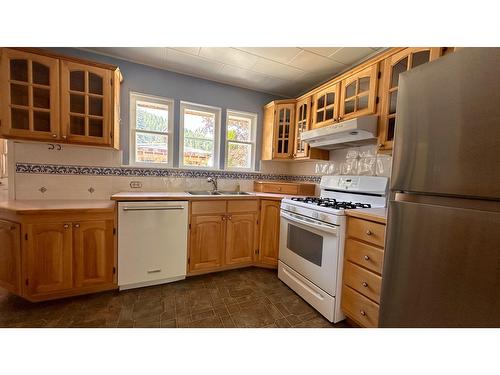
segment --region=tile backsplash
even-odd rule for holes
[[[219,179],[219,189],[224,190],[235,190],[238,184],[243,191],[253,191],[253,180],[301,181],[314,183],[318,186],[321,174],[357,174],[390,176],[391,157],[387,155],[376,155],[376,146],[368,146],[331,151],[329,161],[295,161],[291,162],[271,161],[261,161],[261,172],[206,171],[166,168],[135,168],[121,165],[121,151],[69,145],[63,145],[61,151],[47,144],[33,143],[14,143],[10,150],[9,160],[16,172],[11,185],[15,199],[108,199],[110,195],[122,191],[181,191],[210,189],[212,185],[206,182],[207,175],[217,175]]]

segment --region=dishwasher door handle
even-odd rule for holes
[[[167,210],[182,210],[185,208],[182,206],[162,206],[158,207],[152,206],[138,206],[136,207],[123,207],[123,211],[148,211]]]

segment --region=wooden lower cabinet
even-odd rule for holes
[[[261,200],[260,225],[261,228],[260,233],[259,258],[259,263],[273,266],[277,266],[279,247],[280,217],[280,201],[272,200]]]
[[[39,301],[113,289],[117,289],[116,276],[116,264],[115,215],[114,211],[93,213],[89,209],[81,213],[47,213],[23,215],[10,215],[13,221],[0,219],[0,286],[31,301]]]
[[[245,214],[231,214],[227,217],[226,248],[226,264],[230,265],[239,264],[247,264],[253,262],[254,255],[256,248],[255,242],[257,225],[256,223],[257,213],[247,213]]]
[[[347,238],[345,246],[342,293],[341,307],[344,314],[362,327],[378,327],[378,320],[382,274],[383,257],[384,253],[385,230],[386,226],[383,222],[352,217],[347,218]]]
[[[191,221],[190,246],[189,267],[189,271],[192,272],[203,270],[217,269],[224,264],[225,234],[225,215],[200,215],[192,216]]]
[[[259,233],[263,225],[259,225],[259,201],[255,199],[239,200],[196,201],[191,204],[190,229],[190,244],[188,260],[188,274],[193,275],[253,265],[260,265]],[[275,250],[265,250],[269,254],[262,264],[275,266],[277,260],[269,260],[272,258],[277,259],[277,250],[275,256],[271,253]],[[275,203],[275,207],[279,207],[279,201],[268,201]]]
[[[76,287],[82,287],[98,285],[112,285],[114,274],[114,242],[113,229],[114,223],[111,219],[106,221],[91,221],[73,224],[73,241],[74,263],[74,279]]]
[[[18,294],[20,287],[21,265],[20,225],[16,223],[4,220],[0,220],[0,286],[1,286]]]
[[[25,268],[24,277],[25,283],[25,292],[28,297],[34,298],[56,292],[67,290],[72,288],[73,282],[73,265],[72,229],[70,223],[43,223],[39,224],[28,224],[25,257]]]

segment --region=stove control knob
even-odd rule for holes
[[[321,216],[317,213],[319,212],[312,212],[312,216],[317,219],[319,218],[317,217]]]

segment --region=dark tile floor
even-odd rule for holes
[[[188,278],[178,282],[121,292],[115,291],[39,303],[30,303],[0,288],[0,327],[123,327],[150,328],[227,327],[302,327],[306,328],[333,327],[348,327],[347,323],[331,324],[276,277],[276,271],[257,268],[247,268]]]

